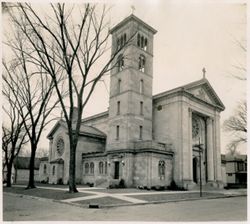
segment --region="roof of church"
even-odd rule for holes
[[[29,169],[30,159],[30,157],[16,157],[16,159],[14,161],[14,165],[15,169]],[[37,169],[38,171],[40,163],[40,159],[39,158],[35,158],[35,163],[34,167],[36,171]]]
[[[210,94],[213,99],[216,103],[216,106],[223,110],[226,108],[216,93],[209,82],[206,78],[201,78],[203,79],[186,84],[170,90],[157,94],[153,96],[153,100],[155,100],[172,94],[180,91],[184,91],[190,94],[188,91],[196,87],[200,86],[204,86],[204,87]],[[199,99],[200,100],[197,96],[193,95],[195,97]]]
[[[49,162],[52,164],[52,163],[63,164],[64,162],[64,160],[62,158],[58,158]]]
[[[88,117],[82,119],[82,121],[83,123],[88,121],[91,120],[92,121],[96,119],[100,119],[104,117],[108,117],[109,113],[109,111],[104,111],[106,112],[102,112]]]
[[[80,135],[90,136],[93,137],[106,138],[106,134],[103,132],[94,127],[81,124],[80,131]],[[47,136],[47,138],[49,138],[53,136],[53,135],[60,126],[64,126],[62,127],[67,128],[66,123],[65,121],[61,120],[59,120],[54,126],[50,132]],[[73,124],[73,131],[76,127],[77,126]]]
[[[127,17],[111,29],[110,32],[111,34],[116,30],[118,29],[125,24],[132,20],[133,20],[139,23],[144,26],[144,27],[148,29],[152,32],[153,32],[153,34],[157,33],[157,30],[156,30],[152,27],[137,17],[133,14],[131,14],[131,15]]]

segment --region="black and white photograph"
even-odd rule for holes
[[[1,49],[2,53],[1,78],[2,128],[1,132],[2,158],[2,221],[54,221],[153,222],[218,222],[224,221],[247,222],[247,33],[249,10],[246,1],[149,0],[85,1],[1,1]]]

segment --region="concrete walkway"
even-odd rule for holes
[[[190,191],[161,191],[153,192],[155,191],[139,192],[134,192],[130,193],[126,192],[120,193],[106,192],[93,191],[93,190],[102,189],[106,189],[104,188],[97,188],[93,187],[87,188],[79,187],[78,192],[90,194],[88,193],[95,194],[93,195],[77,197],[61,200],[62,202],[71,203],[81,201],[94,199],[106,197],[110,197],[122,200],[128,202],[128,203],[137,204],[147,203],[148,201],[143,200],[127,196],[144,195],[155,195],[170,194],[168,195],[175,194],[183,194],[198,193],[200,192],[196,190]],[[220,190],[202,191],[205,193],[223,194],[226,196],[234,196],[247,195],[247,189],[240,189],[238,190]],[[36,188],[54,190],[68,191],[68,188],[51,187],[39,186]],[[16,187],[24,187],[24,185],[13,185]],[[122,192],[122,188],[121,191]]]

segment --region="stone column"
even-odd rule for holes
[[[216,157],[215,155],[216,161],[215,159],[216,163],[217,174],[216,179],[217,181],[222,182],[221,165],[221,154],[220,137],[220,117],[219,112],[216,112],[215,123],[215,131],[216,137],[215,135],[216,145]]]
[[[193,144],[192,139],[192,110],[190,107],[188,111],[189,113],[189,145],[190,149],[189,154],[190,152],[189,159],[189,165],[190,163],[189,171],[189,175],[191,178],[192,181],[193,179],[193,153],[192,142]]]
[[[214,182],[214,164],[213,147],[213,121],[210,117],[206,119],[207,135],[207,164],[208,178],[208,182]]]

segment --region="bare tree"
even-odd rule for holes
[[[113,62],[116,57],[131,41],[135,34],[130,37],[122,44],[117,45],[117,49],[112,53],[111,57],[107,60],[102,59],[110,49],[108,46],[108,39],[110,35],[108,20],[106,23],[106,16],[109,10],[105,5],[101,6],[87,4],[75,6],[76,5],[54,4],[50,4],[51,13],[47,16],[36,10],[34,5],[28,4],[18,4],[17,13],[11,15],[14,23],[25,36],[29,44],[29,50],[23,49],[24,54],[32,55],[32,63],[41,65],[44,71],[49,74],[53,81],[64,116],[68,131],[70,150],[69,175],[69,193],[77,192],[75,180],[75,171],[76,151],[83,110],[90,98],[97,84],[101,79],[105,75],[117,64]],[[61,92],[58,77],[64,76],[67,81],[66,87],[69,93],[67,99],[63,99]],[[77,107],[76,119],[72,118]]]
[[[6,177],[7,187],[11,187],[11,185],[12,169],[14,160],[18,155],[23,145],[27,143],[26,134],[26,132],[24,128],[24,121],[21,117],[15,104],[17,102],[12,100],[13,95],[12,95],[10,90],[8,87],[6,88],[3,87],[3,94],[6,98],[8,102],[7,105],[3,105],[4,124],[2,126],[2,141],[3,163],[3,173],[5,173],[5,168],[6,170]],[[25,120],[27,117],[27,113],[24,117]]]
[[[237,150],[238,145],[241,143],[247,142],[247,105],[246,100],[243,100],[238,103],[237,109],[234,115],[230,116],[226,121],[225,119],[223,126],[225,131],[230,132],[232,135],[232,139],[227,146],[227,150],[229,154],[234,155],[238,153]],[[247,79],[247,75],[246,62],[244,61],[239,62],[239,61],[233,65],[234,71],[231,75],[236,80],[245,82]],[[244,56],[244,60],[245,60],[246,52],[247,52],[246,41],[244,38],[240,40],[236,39],[238,38],[233,37],[233,41],[237,46],[240,50]]]
[[[225,131],[232,133],[232,137],[233,136],[231,141],[228,145],[228,151],[231,153],[235,153],[238,145],[241,143],[243,143],[247,142],[247,105],[246,101],[242,101],[244,102],[240,102],[236,111],[234,115],[230,116],[227,120],[225,120],[223,125]]]
[[[45,126],[52,120],[47,118],[59,102],[58,100],[51,102],[51,99],[53,95],[54,85],[52,79],[48,76],[43,74],[45,73],[41,67],[30,62],[30,56],[24,53],[23,49],[27,47],[21,33],[17,32],[13,38],[6,44],[13,45],[12,51],[14,59],[10,60],[9,62],[3,61],[3,92],[5,96],[10,104],[10,110],[14,110],[18,111],[18,117],[24,129],[30,144],[29,182],[27,188],[35,188],[34,179],[34,165],[37,147],[42,132]],[[6,113],[10,113],[6,109]]]

